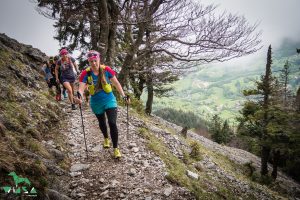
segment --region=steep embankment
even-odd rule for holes
[[[14,199],[19,195],[15,194],[21,186],[26,186],[31,195],[36,195],[32,188],[35,188],[38,196],[34,199],[47,199],[46,195],[55,192],[54,190],[47,190],[47,188],[54,188],[55,185],[58,191],[60,184],[58,177],[66,174],[67,165],[68,161],[65,157],[64,150],[64,139],[57,129],[61,124],[62,115],[60,106],[54,101],[54,97],[48,95],[46,83],[43,80],[40,69],[42,63],[46,56],[45,54],[29,45],[21,44],[3,34],[0,34],[0,133],[1,137],[0,142],[0,199]],[[9,176],[9,172],[15,172],[17,176],[21,177],[28,178],[29,182],[24,182],[14,176]],[[57,144],[57,148],[54,148],[49,144],[51,140]],[[5,192],[3,187],[6,187],[7,191]],[[9,190],[11,194],[6,194]],[[18,184],[17,188],[14,184]]]

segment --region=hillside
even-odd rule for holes
[[[63,116],[60,105],[54,102],[54,98],[48,95],[46,82],[45,83],[40,71],[41,63],[46,59],[46,55],[39,50],[29,45],[22,44],[8,37],[4,34],[0,34],[0,133],[1,137],[0,142],[0,184],[1,190],[0,195],[0,199],[16,199],[15,194],[5,195],[3,186],[12,189],[14,183],[12,177],[7,174],[15,172],[17,176],[26,177],[30,182],[26,186],[29,193],[34,188],[39,196],[34,199],[47,199],[46,195],[55,192],[60,191],[60,179],[67,174],[68,160],[66,157],[64,140],[63,136],[58,131],[58,127],[63,126]],[[50,144],[56,143],[56,148]],[[52,187],[55,190],[47,190]],[[33,190],[32,196],[36,195]]]
[[[112,149],[103,150],[102,146],[103,138],[98,126],[98,122],[88,106],[83,105],[83,113],[89,157],[86,156],[79,109],[72,111],[65,101],[56,103],[53,97],[46,94],[47,89],[39,70],[40,62],[46,57],[43,53],[27,45],[23,45],[1,34],[0,39],[1,94],[0,111],[1,138],[0,143],[0,175],[1,199],[16,199],[16,194],[5,194],[5,186],[13,186],[13,179],[7,174],[13,171],[19,176],[28,178],[31,182],[30,186],[36,188],[37,197],[24,197],[28,199],[126,199],[263,199],[293,199],[300,198],[300,186],[291,179],[280,172],[276,181],[270,185],[262,185],[257,182],[252,181],[259,170],[259,158],[245,151],[220,145],[189,131],[186,139],[179,133],[182,128],[168,122],[158,117],[147,117],[138,113],[133,109],[129,108],[129,133],[127,134],[126,108],[120,106],[118,112],[119,144],[123,156],[120,161],[112,158]],[[254,174],[249,175],[252,169]]]
[[[266,59],[263,60],[256,60],[249,66],[245,66],[233,67],[225,63],[221,66],[215,66],[211,64],[198,71],[183,78],[173,84],[174,90],[168,98],[155,98],[153,108],[154,110],[158,110],[169,105],[174,107],[192,111],[202,118],[206,119],[215,114],[220,114],[222,118],[234,121],[245,100],[242,94],[242,90],[252,88],[254,80],[259,79],[262,74],[264,74]],[[300,83],[300,56],[296,52],[296,46],[300,47],[300,42],[297,43],[287,40],[283,42],[281,47],[277,49],[273,49],[273,59],[272,70],[275,76],[278,76],[279,70],[283,68],[283,67],[287,59],[290,63],[291,72],[290,79],[290,89],[295,92]]]

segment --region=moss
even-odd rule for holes
[[[48,187],[49,184],[46,178],[42,177],[40,177],[39,180],[40,185],[45,188]]]
[[[58,164],[60,168],[65,170],[69,170],[70,166],[71,166],[71,162],[69,160],[65,159],[64,160],[59,162]]]
[[[144,109],[143,102],[140,100],[139,100],[136,98],[131,94],[129,94],[130,102],[130,108],[132,108],[138,113],[142,115],[146,114],[144,113],[145,107]],[[117,94],[118,104],[121,106],[126,106],[126,105],[123,99],[120,99],[119,94]]]
[[[35,139],[37,139],[39,141],[43,140],[42,139],[41,134],[35,129],[37,128],[29,127],[25,130],[26,134],[27,134]]]
[[[199,161],[203,159],[203,158],[200,145],[198,142],[194,141],[190,144],[192,151],[191,149],[190,157],[197,161]]]

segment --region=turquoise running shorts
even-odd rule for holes
[[[106,110],[110,108],[117,108],[117,102],[114,98],[113,100],[111,100],[103,104],[101,103],[90,103],[91,108],[94,114],[103,114],[105,111]]]

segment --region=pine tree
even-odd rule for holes
[[[256,88],[244,91],[243,92],[245,96],[254,96],[253,100],[246,102],[241,112],[243,116],[239,119],[240,121],[240,126],[239,131],[243,130],[243,134],[256,137],[261,146],[261,175],[268,175],[268,163],[271,150],[271,140],[268,128],[270,121],[270,115],[269,111],[272,99],[272,95],[274,90],[275,80],[272,76],[271,66],[272,62],[272,50],[270,45],[268,49],[266,66],[265,75],[261,76],[261,80],[256,82]]]
[[[283,95],[284,103],[286,106],[287,102],[287,99],[290,95],[290,91],[288,89],[289,78],[290,72],[290,64],[287,60],[282,70],[279,71],[281,71],[280,78],[281,83],[283,86]]]

